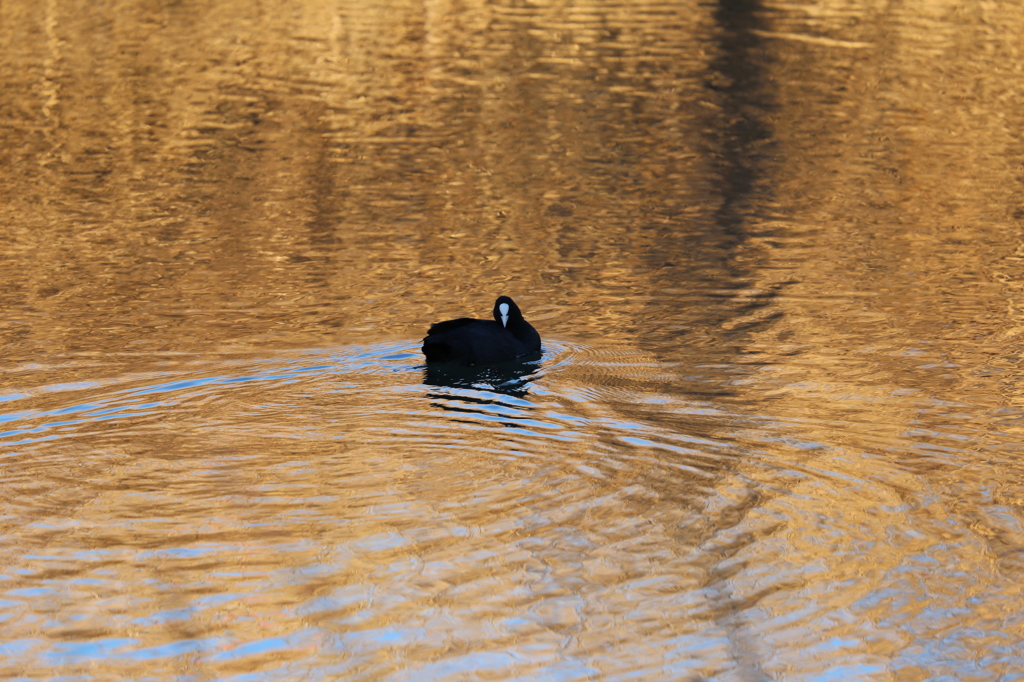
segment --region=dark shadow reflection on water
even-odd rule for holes
[[[441,364],[427,365],[423,373],[423,383],[429,386],[443,386],[454,388],[482,389],[519,398],[525,397],[529,390],[529,384],[541,368],[541,353],[537,353],[506,363],[481,367],[465,367]],[[426,394],[430,397],[441,397],[436,392],[430,391]]]
[[[653,321],[639,328],[640,346],[660,358],[676,358],[695,349],[701,357],[710,349],[721,354],[722,362],[746,361],[747,341],[751,335],[774,327],[783,313],[772,306],[789,280],[778,281],[762,267],[771,253],[762,246],[765,240],[786,238],[786,229],[772,219],[778,214],[777,188],[785,159],[775,136],[774,123],[778,105],[777,84],[773,83],[770,68],[776,58],[760,35],[771,28],[760,0],[721,0],[714,4],[706,37],[710,58],[704,66],[700,99],[709,105],[697,115],[702,123],[696,147],[702,160],[702,180],[708,183],[700,210],[659,223],[649,222],[659,238],[648,247],[647,262],[652,265],[646,319]],[[678,95],[683,105],[696,95],[683,91]]]
[[[526,359],[483,367],[469,367],[441,364],[426,365],[424,383],[435,388],[426,392],[432,406],[452,415],[454,421],[475,425],[486,423],[510,429],[522,428],[530,421],[528,414],[533,406],[527,399],[530,384],[536,377],[541,367],[541,353]]]
[[[468,367],[441,363],[426,365],[424,372],[424,384],[431,386],[464,389],[484,390],[507,395],[517,398],[524,398],[529,392],[529,385],[541,367],[541,352],[514,361],[481,367]],[[430,390],[427,395],[431,398],[442,397],[439,393]],[[471,397],[460,395],[461,399],[473,402]],[[450,397],[449,393],[442,396]]]
[[[722,0],[712,15],[718,28],[717,41],[720,53],[710,66],[706,86],[716,93],[721,112],[709,130],[709,154],[715,159],[720,183],[722,201],[715,215],[715,224],[723,233],[735,239],[737,244],[746,239],[751,217],[756,216],[771,193],[766,176],[766,162],[769,158],[773,133],[765,115],[774,108],[763,62],[769,58],[756,31],[764,30],[761,3],[756,0]]]

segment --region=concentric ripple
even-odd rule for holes
[[[41,385],[9,395],[3,404],[4,550],[8,558],[0,605],[5,624],[4,673],[28,666],[57,675],[94,671],[127,677],[188,666],[221,679],[247,670],[274,677],[300,668],[353,679],[438,679],[486,673],[501,677],[716,676],[763,664],[754,637],[767,636],[786,652],[785,636],[808,645],[817,631],[869,633],[879,618],[907,617],[922,632],[964,617],[968,597],[921,591],[929,610],[914,617],[891,598],[934,563],[985,554],[965,522],[916,510],[934,495],[931,484],[883,456],[910,447],[913,439],[874,443],[858,424],[772,418],[770,412],[740,414],[702,398],[711,370],[665,365],[642,353],[553,341],[542,357],[514,367],[441,375],[426,368],[414,345],[399,343],[306,352],[259,359],[198,359],[119,377]],[[1010,606],[1018,590],[976,561],[988,600]],[[845,625],[830,621],[840,603],[850,616]],[[724,367],[718,384],[733,382],[738,368]],[[924,544],[910,528],[948,541]],[[818,659],[824,671],[842,647]]]

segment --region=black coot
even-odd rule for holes
[[[541,342],[538,332],[524,319],[520,310],[509,296],[501,296],[496,300],[493,311],[494,321],[462,318],[432,324],[423,342],[422,350],[428,362],[443,362],[469,366],[497,363],[540,352]]]

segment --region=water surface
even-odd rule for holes
[[[1014,3],[896,5],[758,2],[521,3],[179,2],[163,6],[131,1],[90,6],[17,2],[0,4],[0,546],[0,676],[13,679],[690,680],[1012,680],[1024,666],[1024,466],[1021,462],[1024,246],[1021,15]],[[424,367],[418,343],[430,321],[486,313],[500,293],[512,295],[545,339],[543,356],[511,369],[454,374]]]

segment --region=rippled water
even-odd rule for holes
[[[1017,680],[1024,669],[1024,396],[1019,386],[1024,334],[1022,15],[1015,3],[527,3],[185,2],[72,5],[52,1],[0,3],[0,677],[13,679],[690,680]],[[499,293],[512,294],[544,338],[543,357],[513,366],[469,371],[424,366],[418,343],[431,321],[487,313]]]

